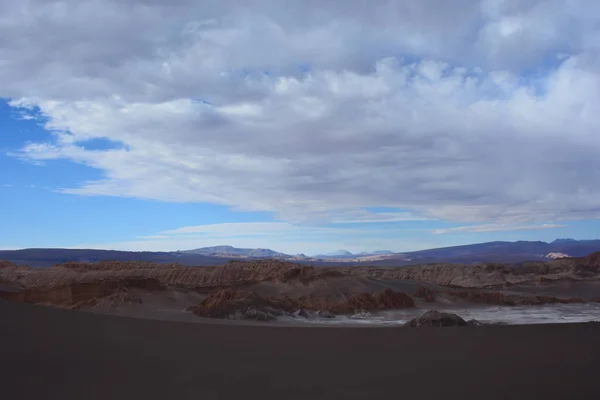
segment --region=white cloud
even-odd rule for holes
[[[360,1],[331,2],[253,1],[242,7],[239,2],[146,1],[11,1],[0,4],[0,96],[11,98],[13,107],[39,108],[54,136],[45,143],[26,144],[19,156],[40,162],[64,158],[100,169],[106,178],[62,190],[77,195],[110,195],[180,202],[208,202],[228,205],[240,210],[271,211],[288,222],[403,220],[423,217],[478,224],[530,224],[564,219],[600,218],[599,158],[600,94],[600,2],[572,1],[567,9],[560,1],[390,1],[376,6]],[[108,139],[124,146],[110,150],[85,150],[83,142],[96,138]],[[406,214],[371,217],[360,214],[365,207],[401,208]]]
[[[510,231],[521,231],[542,230],[549,229],[566,228],[566,225],[556,224],[527,225],[516,225],[494,224],[484,224],[482,225],[460,226],[451,228],[437,229],[432,232],[435,234],[460,233],[471,232],[487,232]]]
[[[418,216],[408,212],[385,212],[373,213],[362,210],[354,213],[339,214],[331,218],[330,221],[333,224],[371,223],[383,223],[396,222],[419,221],[426,221],[430,219]]]
[[[305,236],[327,234],[358,234],[364,231],[358,230],[322,227],[300,226],[284,222],[239,222],[237,223],[224,223],[182,227],[177,229],[160,232],[160,234],[172,236],[175,235],[184,235],[188,237],[195,235],[194,237],[208,237],[215,238],[222,237],[227,238],[234,237],[253,236],[257,237],[261,236],[286,235],[288,236],[299,235]]]
[[[249,223],[227,223],[192,226],[182,227],[177,229],[160,232],[162,233],[171,235],[186,234],[196,234],[200,233],[213,235],[220,234],[232,235],[234,231],[236,235],[253,234],[270,234],[274,232],[288,232],[294,229],[294,226],[286,223],[278,222],[253,222]]]
[[[169,239],[169,236],[165,235],[150,235],[146,236],[140,236],[136,237],[136,239],[141,240],[145,240],[164,239]]]

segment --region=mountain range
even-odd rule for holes
[[[550,243],[539,241],[491,242],[400,253],[384,250],[370,252],[354,253],[344,250],[340,250],[321,255],[307,256],[303,254],[291,255],[268,249],[244,249],[225,245],[172,252],[141,252],[76,249],[29,249],[0,251],[0,260],[6,260],[18,264],[41,268],[61,263],[75,261],[80,262],[117,261],[142,261],[169,264],[175,263],[188,266],[225,264],[231,260],[276,259],[318,265],[334,265],[338,264],[355,265],[396,266],[444,262],[459,263],[490,262],[518,263],[526,261],[536,261],[564,257],[581,257],[600,250],[600,240],[558,239]]]
[[[196,249],[180,251],[179,253],[188,254],[207,255],[205,256],[225,257],[236,258],[240,257],[249,258],[288,258],[292,256],[269,249],[257,248],[256,249],[250,248],[237,248],[227,245],[220,245],[222,246],[205,247]]]
[[[323,254],[315,255],[311,258],[326,258],[324,259],[331,258],[355,258],[369,256],[386,255],[395,253],[393,251],[385,250],[379,250],[371,252],[352,253],[346,250],[342,249],[328,253]]]
[[[206,247],[189,250],[182,250],[177,253],[190,254],[210,256],[214,257],[237,258],[264,258],[305,260],[330,259],[350,259],[374,256],[396,254],[389,250],[379,250],[371,252],[352,253],[342,249],[323,254],[320,254],[309,257],[303,254],[292,255],[279,252],[270,249],[258,248],[238,248],[228,245]]]

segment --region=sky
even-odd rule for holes
[[[385,249],[399,252],[496,240],[593,239],[600,235],[600,2],[593,0],[422,0],[418,1],[226,0],[2,0],[0,10],[0,249],[55,247],[169,251],[227,244],[239,247],[261,247],[289,253],[315,254],[342,248],[354,252]]]

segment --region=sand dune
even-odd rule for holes
[[[96,315],[0,301],[0,357],[3,369],[0,378],[3,396],[13,399],[241,399],[388,399],[392,398],[433,399],[600,399],[600,386],[597,379],[597,367],[600,356],[600,323],[556,325],[443,328],[308,328],[245,326],[234,324],[193,324]]]

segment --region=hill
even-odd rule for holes
[[[269,249],[258,248],[254,249],[250,248],[237,248],[227,245],[223,245],[221,246],[206,247],[190,250],[181,251],[178,253],[189,254],[193,254],[218,257],[235,258],[291,258],[292,256]]]

